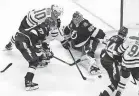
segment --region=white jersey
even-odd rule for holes
[[[55,40],[59,41],[63,41],[64,39],[64,38],[60,32],[61,30],[57,28],[54,30],[49,31],[49,35],[47,36],[46,37],[44,41],[42,42],[47,42],[45,43],[50,44],[51,41]]]
[[[28,15],[27,13],[27,18],[26,19],[27,23],[30,27],[36,25],[37,25],[45,21],[47,17],[51,17],[51,9],[49,8],[45,8],[40,10],[35,10],[29,11]]]
[[[120,45],[119,49],[118,47],[118,52],[121,53],[123,53],[122,61],[122,65],[128,68],[132,68],[139,67],[139,40],[136,39],[136,40],[127,39],[122,45]]]

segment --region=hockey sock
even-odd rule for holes
[[[115,91],[115,87],[113,85],[109,85],[107,89],[105,90],[104,90],[103,94],[107,96],[111,96],[111,94]]]
[[[122,93],[125,88],[126,84],[129,79],[130,76],[126,78],[125,78],[122,76],[120,76],[120,82],[118,84],[117,90],[121,92]]]

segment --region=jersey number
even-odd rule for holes
[[[96,28],[93,26],[89,26],[91,27],[88,27],[89,32],[91,32]]]
[[[115,48],[116,44],[114,43],[112,44],[108,47],[108,51],[113,52],[113,51]]]
[[[137,45],[133,45],[129,53],[127,54],[130,56],[132,56],[136,54],[138,50],[138,46]]]
[[[46,9],[41,9],[43,10],[39,10],[34,12],[35,14],[35,18],[39,20],[45,18],[46,17],[46,13],[43,11]]]

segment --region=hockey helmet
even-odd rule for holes
[[[127,28],[123,26],[124,27],[121,27],[118,33],[118,35],[120,35],[124,37],[126,37],[128,33],[128,28]]]
[[[74,24],[78,24],[79,23],[83,20],[83,16],[80,12],[76,11],[73,15],[72,20]]]
[[[62,8],[57,5],[53,5],[55,4],[51,5],[51,9],[53,13],[55,16],[56,18],[57,16],[57,18],[63,14],[63,8]]]

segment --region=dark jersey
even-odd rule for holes
[[[64,34],[67,35],[71,34],[70,35],[70,39],[71,38],[73,42],[75,47],[80,47],[84,45],[84,43],[85,45],[87,41],[90,40],[90,37],[98,38],[102,39],[100,38],[104,38],[105,34],[103,31],[98,29],[91,24],[88,20],[84,19],[84,20],[80,22],[78,26],[76,26],[71,20],[71,23],[67,26],[66,27],[64,30]]]
[[[22,30],[22,31],[18,33],[21,34],[27,38],[29,39],[31,45],[33,45],[37,44],[40,39],[41,41],[45,40],[45,37],[48,36],[49,32],[49,28],[48,30],[44,23],[41,24],[37,26],[35,26],[30,29],[25,31],[26,30]]]
[[[111,37],[108,41],[106,46],[106,50],[109,56],[113,58],[113,55],[118,55],[117,52],[118,48],[124,41],[124,39],[118,35],[115,35]]]

